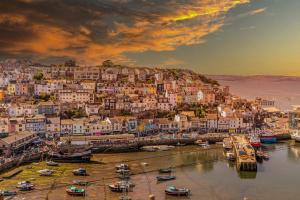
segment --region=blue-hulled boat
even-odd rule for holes
[[[268,144],[272,144],[277,142],[277,139],[274,133],[267,131],[269,132],[263,131],[265,132],[261,133],[260,139],[261,143]]]

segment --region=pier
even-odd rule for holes
[[[244,135],[234,135],[232,136],[231,136],[233,143],[233,147],[236,157],[236,165],[238,170],[241,171],[256,171],[257,169],[257,163],[255,155],[255,151],[247,139]]]

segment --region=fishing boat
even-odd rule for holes
[[[269,144],[276,143],[277,141],[277,139],[274,133],[270,131],[263,131],[260,136],[260,139],[261,143]]]
[[[87,176],[88,175],[86,169],[84,168],[80,168],[73,170],[73,174],[76,176]]]
[[[49,166],[57,166],[60,165],[56,162],[52,161],[48,161],[45,163]]]
[[[61,151],[55,152],[51,152],[51,156],[53,161],[64,162],[89,162],[92,156],[92,154],[91,150],[82,150],[84,151],[72,152],[65,152]]]
[[[121,174],[130,174],[130,170],[128,169],[120,169],[115,171],[118,173]]]
[[[115,184],[112,184],[108,185],[109,189],[113,192],[126,192],[124,191],[128,192],[130,189],[129,185],[125,184],[113,183]]]
[[[233,147],[232,142],[230,138],[224,138],[223,143],[223,148],[226,150],[231,150]]]
[[[17,188],[21,191],[29,191],[34,189],[34,185],[29,181],[21,181],[23,182],[19,182],[17,186]]]
[[[17,195],[17,192],[16,191],[4,190],[0,190],[0,195],[5,196],[13,196]]]
[[[34,189],[32,185],[21,185],[16,187],[21,191],[30,191]]]
[[[89,185],[89,181],[81,180],[74,180],[73,183],[74,185],[85,186]]]
[[[296,142],[300,142],[300,135],[298,130],[296,133],[295,131],[295,133],[291,135],[291,138],[295,140]]]
[[[157,181],[162,181],[175,180],[176,178],[176,176],[170,176],[166,175],[168,176],[158,176],[156,177]]]
[[[118,177],[122,180],[126,180],[130,179],[130,174],[119,174],[119,176]]]
[[[234,161],[236,158],[235,154],[232,152],[226,152],[226,159],[230,161]]]
[[[25,185],[29,186],[34,187],[34,184],[29,181],[20,181],[22,182],[18,182],[18,184],[17,188],[20,186]]]
[[[119,197],[119,200],[131,200],[131,197],[122,195],[122,196]]]
[[[72,196],[85,196],[85,189],[78,188],[74,186],[72,186],[67,189],[66,190],[67,194],[71,195]]]
[[[177,146],[185,146],[187,144],[178,142],[176,145]]]
[[[124,180],[116,182],[117,184],[124,185],[129,185],[127,186],[131,188],[135,187],[135,184],[127,180]]]
[[[129,165],[123,163],[115,166],[116,170],[124,169],[125,170],[129,170],[130,169]]]
[[[201,147],[205,149],[209,148],[210,145],[209,145],[208,141],[204,142],[197,142],[196,140],[196,144]]]
[[[37,171],[41,176],[50,176],[55,172],[52,170],[48,169],[45,169]]]
[[[257,148],[261,146],[261,143],[260,138],[257,137],[253,135],[251,135],[249,141],[252,147],[253,147]]]
[[[268,160],[269,159],[269,155],[266,153],[262,151],[256,151],[256,158],[260,160]]]
[[[165,168],[159,169],[159,173],[171,173],[172,172],[172,168],[168,167],[170,168]]]
[[[168,195],[181,196],[189,196],[190,194],[190,190],[185,188],[177,188],[174,186],[169,186],[165,189],[165,193]]]

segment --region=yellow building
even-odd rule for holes
[[[5,96],[5,94],[4,90],[0,89],[0,101],[3,101]]]
[[[183,97],[179,95],[177,95],[176,98],[176,102],[177,104],[181,104],[183,101]]]
[[[9,95],[14,95],[16,91],[16,84],[14,83],[9,83],[7,87],[7,91]]]

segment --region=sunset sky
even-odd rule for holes
[[[53,63],[62,62],[67,59],[74,59],[81,64],[98,64],[107,59],[113,60],[114,62],[137,66],[158,66],[188,68],[206,74],[232,74],[247,75],[251,74],[300,75],[300,0],[153,0],[0,0],[0,59],[13,58],[24,58],[45,63]]]

